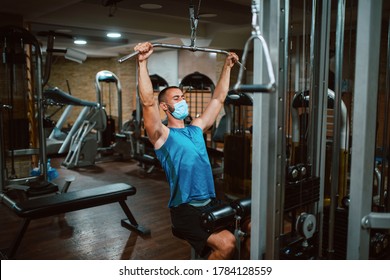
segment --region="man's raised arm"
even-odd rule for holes
[[[160,117],[158,102],[154,96],[153,87],[149,74],[147,66],[147,61],[149,57],[153,52],[153,47],[151,43],[145,42],[147,43],[141,43],[136,46],[134,50],[139,52],[137,60],[138,66],[138,86],[143,112],[144,126],[148,135],[150,142],[154,145],[161,136],[163,127]]]

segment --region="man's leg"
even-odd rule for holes
[[[235,237],[230,231],[226,230],[222,230],[222,231],[211,234],[207,240],[207,244],[212,250],[212,251],[208,257],[209,260],[217,260],[232,259],[234,255],[235,251],[235,241],[236,243]]]

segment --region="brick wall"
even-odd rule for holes
[[[96,75],[99,71],[106,70],[113,72],[118,78],[121,85],[122,93],[122,117],[124,122],[131,118],[131,112],[135,109],[136,105],[135,67],[135,63],[128,62],[124,63],[118,63],[116,58],[88,58],[84,63],[80,64],[67,60],[62,57],[56,57],[53,64],[49,81],[47,86],[54,86],[68,92],[66,80],[68,80],[70,86],[71,92],[73,96],[84,100],[97,102],[97,92],[95,82]],[[117,89],[114,83],[102,84],[102,100],[106,107],[107,114],[111,113],[114,118],[118,118],[117,97]],[[75,107],[69,117],[70,124],[76,119],[81,109]],[[53,116],[53,120],[57,120],[62,111]],[[56,108],[49,109],[49,112]]]

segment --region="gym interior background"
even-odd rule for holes
[[[184,88],[193,119],[200,113],[211,96],[227,50],[235,51],[245,62],[245,70],[238,65],[233,68],[230,91],[223,110],[215,125],[205,136],[213,169],[218,196],[229,201],[251,198],[251,203],[243,215],[249,212],[253,221],[251,251],[251,259],[390,259],[390,203],[388,192],[389,111],[390,107],[389,88],[389,1],[327,0],[277,1],[152,1],[157,9],[141,9],[142,1],[102,1],[86,0],[44,5],[44,1],[6,1],[0,8],[0,49],[2,53],[0,88],[1,199],[0,212],[2,258],[27,259],[190,259],[194,257],[188,244],[172,235],[168,208],[169,188],[144,132],[136,82],[136,66],[134,58],[121,59],[132,53],[135,44],[144,40],[159,44],[149,66],[155,92],[167,85],[179,85]],[[111,43],[99,33],[115,30],[124,32],[121,38]],[[87,39],[87,45],[79,47],[72,44],[75,38]],[[227,223],[237,224],[239,210],[232,210],[234,214]],[[119,182],[134,188],[123,190]],[[213,223],[218,224],[218,217],[211,217]]]

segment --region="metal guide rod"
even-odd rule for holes
[[[205,52],[216,53],[228,55],[229,53],[228,51],[224,50],[208,48],[192,46],[180,45],[161,43],[154,43],[151,45],[155,48],[158,47],[165,48],[178,49],[182,49],[191,51],[196,52],[196,51]],[[140,52],[136,51],[123,57],[117,61],[121,63],[139,54],[139,53]],[[238,60],[237,62],[242,68],[243,66]]]
[[[344,29],[345,7],[345,1],[339,1],[337,9],[336,38],[335,71],[335,89],[333,119],[333,131],[332,154],[331,175],[330,200],[328,240],[328,253],[331,260],[334,256],[335,248],[334,242],[336,211],[343,197],[340,193],[341,186],[339,185],[340,169],[340,134],[341,121],[340,117],[341,113],[341,100],[342,66],[344,42]]]
[[[247,56],[249,49],[250,42],[256,40],[256,39],[260,40],[263,50],[264,55],[266,62],[267,69],[269,80],[269,84],[251,84],[243,85],[241,84],[243,76],[243,67],[241,67],[239,72],[238,79],[233,89],[239,92],[273,92],[276,86],[275,83],[275,78],[271,59],[269,50],[266,42],[264,38],[261,34],[260,29],[258,22],[259,14],[259,10],[257,6],[256,1],[252,1],[252,34],[250,38],[246,42],[244,48],[242,59],[242,64],[245,65]]]
[[[385,116],[383,123],[384,123],[383,134],[383,141],[382,139],[383,147],[382,154],[383,166],[386,166],[388,162],[387,156],[389,149],[389,140],[388,127],[389,121],[390,99],[390,42],[390,19],[388,24],[387,45],[387,59],[385,92],[385,103],[384,108],[385,112],[384,116]],[[382,180],[380,185],[378,184],[380,187],[378,191],[379,197],[379,205],[387,207],[387,209],[390,209],[390,199],[387,200],[387,204],[386,206],[385,193],[385,180]],[[390,173],[390,170],[386,171]],[[389,177],[389,174],[386,175]]]

